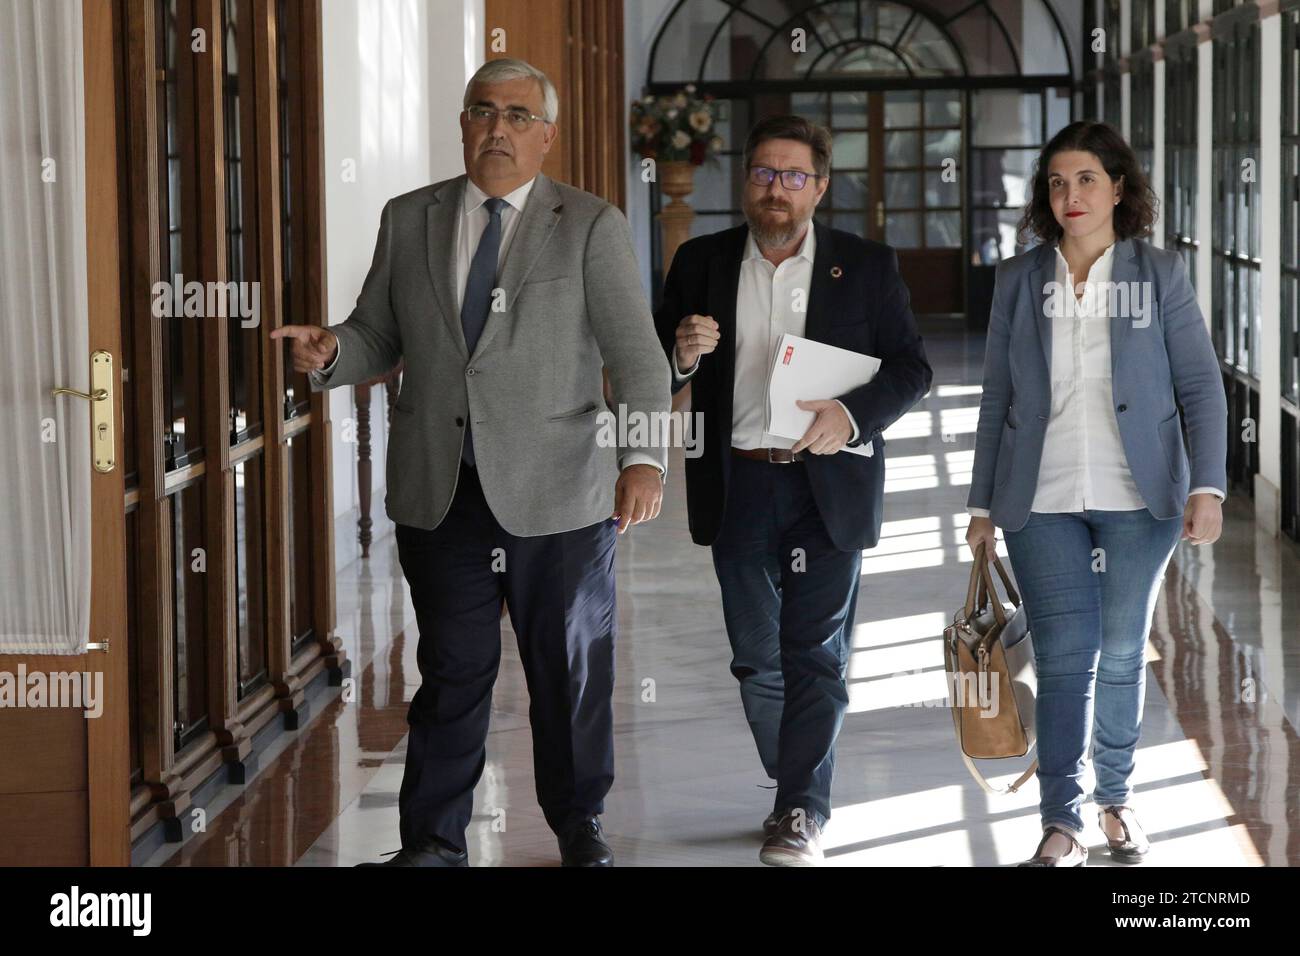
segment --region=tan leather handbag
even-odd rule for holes
[[[988,793],[1014,794],[1037,770],[1037,759],[1015,782],[1003,789],[992,787],[971,759],[998,759],[1025,756],[1035,743],[1034,720],[1036,681],[1033,647],[1021,598],[996,554],[993,563],[1006,589],[1011,604],[1004,605],[998,595],[981,542],[975,553],[965,605],[955,613],[953,623],[944,630],[944,647],[950,706],[960,749],[969,772]]]

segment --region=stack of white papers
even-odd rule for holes
[[[769,435],[796,440],[804,436],[816,417],[815,412],[799,408],[795,402],[834,399],[873,380],[882,362],[875,357],[789,334],[784,334],[776,352],[768,389]],[[862,445],[840,451],[869,457],[874,454],[872,442],[866,441]]]

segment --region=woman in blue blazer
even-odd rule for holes
[[[1093,795],[1112,858],[1139,863],[1150,846],[1129,803],[1145,690],[1144,650],[1161,579],[1180,537],[1196,545],[1214,542],[1220,534],[1226,483],[1227,407],[1218,361],[1181,257],[1148,244],[1157,201],[1132,150],[1111,126],[1078,121],[1064,128],[1043,149],[1034,172],[1032,196],[1019,226],[1022,240],[1041,244],[998,265],[989,329],[971,486],[967,542],[992,557],[1000,526],[1032,630],[1038,674],[1036,717],[1043,836],[1034,855],[1021,866],[1073,866],[1085,863],[1082,774],[1090,737],[1097,782]]]

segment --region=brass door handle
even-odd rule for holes
[[[96,350],[91,357],[91,389],[89,393],[66,387],[57,387],[51,390],[54,396],[65,394],[91,401],[92,447],[95,472],[110,473],[115,465],[115,421],[113,397],[115,390],[112,354],[105,350]]]
[[[57,387],[52,390],[52,395],[66,394],[92,401],[101,401],[105,400],[109,397],[108,390],[101,388],[96,390],[92,393],[86,393],[71,388],[63,387]]]

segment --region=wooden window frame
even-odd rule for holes
[[[133,433],[140,445],[136,480],[125,503],[139,515],[138,598],[131,652],[137,655],[137,714],[141,772],[128,802],[132,841],[160,822],[168,840],[181,839],[183,816],[200,785],[223,769],[232,783],[245,781],[254,735],[277,717],[290,730],[303,718],[306,687],[324,671],[338,685],[348,664],[334,626],[331,429],[327,393],[311,393],[286,422],[284,346],[268,337],[282,322],[280,97],[277,0],[243,0],[241,15],[251,20],[250,56],[240,58],[240,71],[253,71],[256,150],[245,154],[244,184],[256,197],[258,217],[243,224],[257,231],[257,261],[248,270],[261,284],[261,392],[262,432],[231,446],[229,422],[229,340],[226,318],[206,317],[202,321],[203,400],[206,411],[202,425],[203,459],[168,472],[161,440],[163,432],[161,322],[151,311],[151,288],[160,276],[159,204],[159,126],[156,4],[119,0],[114,6],[121,89],[118,123],[123,144],[119,191],[125,198],[124,301],[132,351],[122,363],[133,371],[134,407]],[[296,28],[287,34],[299,70],[289,78],[294,111],[286,120],[298,149],[291,183],[298,201],[293,265],[295,322],[325,326],[324,173],[321,0],[289,0]],[[183,482],[201,482],[204,492],[208,728],[178,748],[173,734],[171,613],[170,497]],[[207,52],[194,54],[194,141],[199,170],[191,190],[198,240],[185,280],[227,281],[222,0],[180,0],[193,8],[194,25],[206,30]],[[240,697],[236,641],[234,464],[256,458],[263,474],[267,657],[267,682]],[[310,437],[310,513],[317,553],[312,563],[310,612],[313,640],[293,649],[284,579],[293,557],[285,528],[294,490],[287,486],[287,438],[307,431]]]

